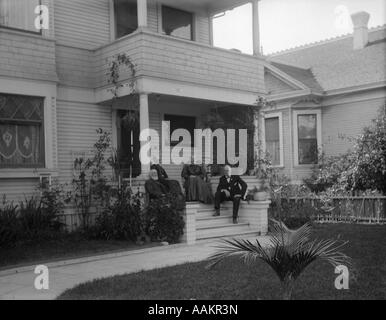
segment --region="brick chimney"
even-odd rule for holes
[[[352,14],[351,16],[354,28],[353,40],[353,44],[354,50],[357,50],[365,48],[368,43],[368,24],[370,16],[367,12],[362,11]]]

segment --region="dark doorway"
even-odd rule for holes
[[[119,110],[117,116],[117,124],[118,154],[120,165],[121,174],[123,178],[129,178],[131,172],[133,178],[138,177],[141,173],[141,164],[139,156],[140,152],[140,143],[139,138],[140,132],[139,119],[139,115],[138,111],[129,111]]]

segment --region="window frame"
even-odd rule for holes
[[[158,8],[159,12],[158,18],[159,20],[159,33],[172,38],[188,41],[196,41],[196,32],[195,28],[196,24],[196,16],[194,12],[185,10],[161,3],[160,4]],[[162,30],[164,29],[163,24],[163,9],[164,7],[183,12],[188,13],[192,16],[191,27],[191,38],[189,39],[181,37],[170,35],[166,35],[166,33]]]
[[[117,17],[117,13],[115,9],[115,0],[110,0],[110,33],[111,41],[114,41],[123,38],[132,34],[136,31],[135,30],[132,32],[128,34],[118,37],[118,33],[117,22],[118,22]],[[137,22],[137,30],[138,28],[138,11],[137,12],[137,18],[136,16]],[[138,6],[138,5],[136,2],[135,5]],[[137,11],[138,9],[139,8],[137,6]]]
[[[265,121],[266,119],[277,118],[278,118],[279,124],[279,136],[280,156],[280,163],[277,165],[272,165],[273,167],[278,168],[283,168],[284,166],[284,152],[283,131],[282,112],[276,112],[278,113],[273,113],[265,114],[264,117],[264,123],[263,130],[264,134],[263,149],[265,153],[266,151],[266,138]]]
[[[38,124],[39,128],[39,136],[40,141],[39,152],[40,153],[39,158],[42,160],[38,163],[34,164],[26,164],[4,165],[0,164],[0,169],[28,169],[32,168],[43,169],[46,167],[45,134],[45,123],[46,119],[45,110],[44,105],[45,107],[45,97],[39,96],[26,95],[5,93],[0,92],[0,95],[17,96],[22,96],[26,98],[33,98],[42,99],[42,120],[34,120],[12,119],[0,119],[0,124],[9,124],[17,126],[31,124]]]
[[[16,31],[26,33],[37,35],[43,36],[43,31],[41,28],[39,31],[35,31],[19,28],[6,26],[2,24],[0,24],[0,29],[4,29]],[[41,6],[42,4],[42,0],[39,0],[39,4],[37,5]]]
[[[318,158],[316,164],[300,164],[299,161],[299,148],[298,125],[298,116],[305,115],[316,115],[316,134],[317,144],[318,156],[322,150],[322,127],[321,110],[306,109],[304,110],[294,110],[293,112],[294,122],[293,120],[294,127],[293,125],[294,147],[294,165],[298,167],[312,167],[318,163]]]
[[[42,97],[44,98],[44,151],[45,167],[43,168],[30,167],[20,168],[0,168],[0,184],[2,179],[30,179],[39,178],[39,174],[49,174],[53,176],[58,176],[58,156],[57,123],[57,90],[56,83],[41,83],[18,79],[0,79],[0,84],[1,92],[7,94]]]

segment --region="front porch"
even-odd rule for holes
[[[253,122],[252,127],[246,124],[243,117],[247,117],[247,105],[238,104],[176,96],[151,93],[120,98],[114,102],[112,110],[112,147],[118,150],[124,149],[128,154],[125,159],[131,158],[132,173],[131,178],[138,178],[140,182],[147,179],[151,164],[161,164],[171,179],[181,181],[181,174],[184,163],[190,163],[192,157],[202,152],[202,156],[198,156],[203,165],[229,163],[229,156],[226,145],[228,141],[233,141],[234,156],[244,161],[235,165],[240,167],[240,172],[236,175],[244,175],[254,167],[255,144],[264,137],[258,135],[257,123]],[[140,148],[151,145],[150,161],[145,162],[140,160]],[[216,129],[221,129],[226,141],[222,144],[216,135],[205,136],[205,129],[209,129],[213,134]],[[184,152],[179,152],[180,157],[173,159],[173,147],[184,147]],[[202,130],[202,140],[197,140],[195,129]],[[129,114],[133,122],[128,127],[125,123],[125,119]],[[182,129],[189,135],[189,142],[180,135]],[[227,132],[228,129],[235,129],[234,137]],[[128,169],[122,178],[129,178],[130,173]],[[141,131],[147,138],[145,142],[140,137]],[[213,121],[213,116],[219,117],[219,121]],[[216,160],[221,155],[222,159]],[[199,164],[195,158],[195,164]],[[126,168],[130,164],[126,163]]]

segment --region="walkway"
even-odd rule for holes
[[[218,240],[198,243],[190,246],[183,244],[152,248],[111,255],[98,256],[90,258],[56,262],[52,264],[47,264],[49,271],[49,290],[39,290],[35,289],[34,283],[37,276],[34,272],[34,266],[17,270],[8,270],[0,272],[0,300],[9,299],[29,299],[33,300],[48,299],[54,299],[64,291],[77,285],[95,279],[159,268],[181,264],[189,262],[196,262],[204,260],[215,251],[214,245],[218,244]],[[258,237],[263,243],[267,241],[267,237]],[[254,241],[257,237],[248,239]]]

